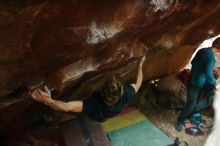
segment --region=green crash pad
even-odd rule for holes
[[[158,128],[145,118],[142,118],[145,116],[137,110],[131,112],[121,116],[116,117],[102,125],[105,130],[106,131],[111,142],[112,146],[165,146],[173,143],[173,140],[170,138]],[[127,124],[122,125],[122,121]],[[132,121],[131,123],[131,119],[133,119]]]

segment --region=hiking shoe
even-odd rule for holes
[[[183,124],[181,123],[176,123],[175,128],[179,133],[182,129],[183,128]]]

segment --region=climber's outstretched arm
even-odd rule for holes
[[[138,66],[137,72],[136,83],[131,84],[135,90],[135,92],[137,92],[141,86],[143,78],[143,71],[142,70],[143,64],[145,60],[145,56],[143,56],[140,61],[138,65]]]
[[[52,99],[51,96],[50,92],[47,87],[45,87],[45,91],[43,91],[40,89],[35,89],[35,90],[31,92],[31,96],[37,101],[42,103],[50,107],[55,110],[59,111],[70,112],[82,112],[83,104],[83,102],[81,101],[75,101],[65,102],[57,100]]]

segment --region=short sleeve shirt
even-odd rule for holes
[[[101,92],[96,92],[92,94],[89,98],[83,101],[83,113],[87,114],[91,119],[101,122],[105,121],[106,119],[114,116],[121,112],[128,104],[128,103],[135,95],[135,90],[130,84],[123,86],[123,94],[119,101],[115,106],[111,107],[104,103],[101,97]]]

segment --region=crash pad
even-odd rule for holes
[[[126,127],[130,125],[132,125],[141,121],[145,120],[146,118],[141,112],[137,110],[132,110],[134,111],[131,111],[125,114],[121,114],[121,115],[107,120],[106,122],[102,123],[102,126],[105,132],[109,132],[115,130]]]
[[[130,112],[120,116],[115,117],[103,123],[102,125],[105,131],[106,131],[112,145],[113,146],[165,146],[170,144],[174,141],[164,133],[158,128],[149,121],[140,111],[136,110]]]

